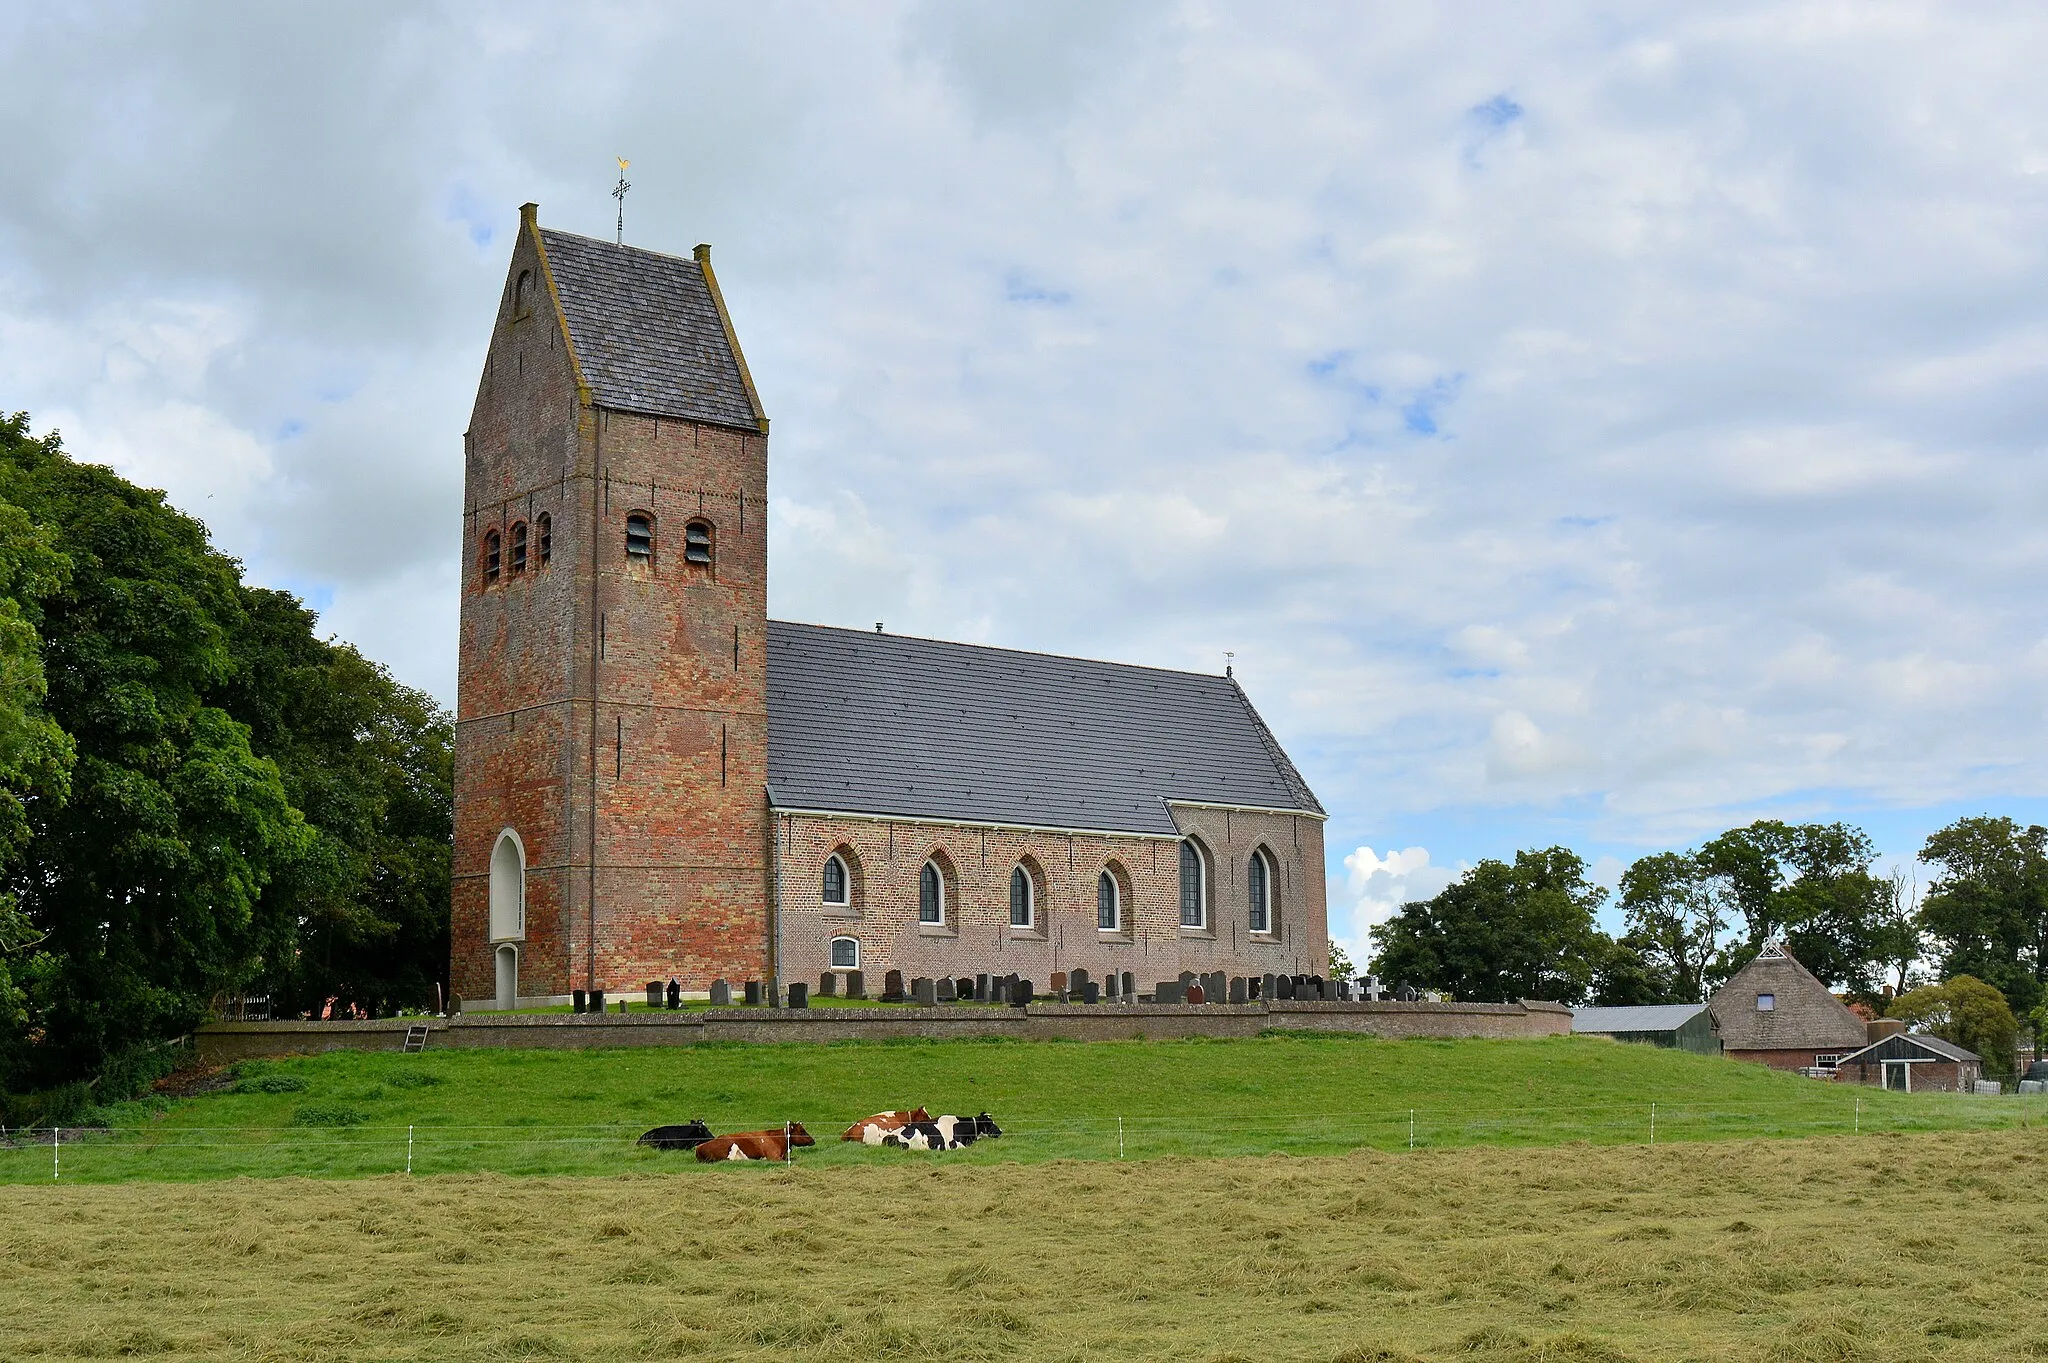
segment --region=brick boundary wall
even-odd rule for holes
[[[1270,1029],[1346,1032],[1389,1038],[1521,1039],[1570,1034],[1571,1012],[1561,1005],[1538,1000],[1509,1004],[1441,1004],[1276,1002],[1239,1005],[1086,1005],[1032,1004],[1025,1008],[967,1005],[934,1008],[720,1009],[694,1013],[475,1015],[429,1019],[429,1050],[492,1048],[557,1050],[690,1045],[701,1042],[806,1043],[915,1037],[934,1039],[1008,1037],[1024,1040],[1091,1041],[1198,1036],[1249,1037]],[[405,1018],[370,1021],[296,1021],[207,1024],[194,1032],[199,1059],[206,1064],[339,1050],[400,1050],[408,1028],[421,1020]]]

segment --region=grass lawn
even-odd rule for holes
[[[0,1148],[0,1183],[51,1182],[54,1165],[64,1181],[211,1179],[241,1175],[370,1176],[412,1168],[415,1173],[600,1174],[704,1170],[687,1156],[637,1149],[633,1139],[649,1126],[701,1116],[720,1132],[803,1122],[820,1141],[798,1161],[823,1170],[938,1161],[972,1167],[1053,1160],[1401,1151],[1473,1145],[1635,1144],[1659,1141],[2037,1125],[2048,1119],[2048,1100],[1892,1094],[1816,1082],[1749,1064],[1580,1037],[1529,1041],[1385,1041],[1349,1036],[1272,1035],[1253,1039],[1071,1043],[1000,1041],[881,1042],[552,1051],[343,1052],[242,1066],[240,1091],[116,1109],[111,1132]],[[839,1143],[837,1132],[867,1112],[922,1104],[934,1113],[991,1111],[1007,1133],[1002,1140],[935,1157]]]
[[[1650,1363],[1890,1363],[2048,1358],[2038,1287],[2048,1273],[2048,1133],[2020,1130],[1689,1144],[1359,1152],[1344,1157],[987,1164],[954,1158],[707,1168],[700,1176],[508,1179],[492,1175],[0,1187],[0,1358],[452,1362],[589,1358],[1020,1360],[1183,1359],[1199,1363]]]

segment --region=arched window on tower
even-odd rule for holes
[[[645,512],[635,512],[628,515],[626,522],[625,551],[629,560],[646,563],[651,561],[654,551],[654,526],[652,517]]]
[[[487,584],[497,581],[500,575],[502,550],[500,534],[495,528],[486,533],[484,540],[484,575]]]
[[[517,277],[514,294],[513,307],[513,320],[517,321],[530,316],[532,308],[533,280],[532,270],[522,270]]]
[[[527,565],[528,549],[528,527],[524,521],[515,523],[511,528],[509,535],[510,542],[509,571],[513,574],[523,573]]]
[[[548,565],[551,559],[551,516],[547,513],[542,513],[536,518],[535,530],[537,561],[539,566],[544,567]]]
[[[712,529],[708,522],[693,519],[685,528],[684,556],[686,563],[708,565],[712,562]]]

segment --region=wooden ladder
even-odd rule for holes
[[[404,1053],[417,1053],[425,1050],[429,1036],[429,1027],[425,1024],[413,1024],[408,1027],[403,1047]]]

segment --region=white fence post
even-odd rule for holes
[[[1412,1152],[1415,1146],[1415,1135],[1414,1108],[1409,1109],[1409,1119],[1408,1148]]]
[[[1653,1146],[1656,1142],[1656,1104],[1653,1102],[1650,1106],[1650,1142]]]
[[[414,1126],[409,1123],[406,1162],[406,1173],[409,1177],[412,1173],[413,1156]]]
[[[61,1127],[53,1127],[53,1180],[59,1179],[60,1175]]]

